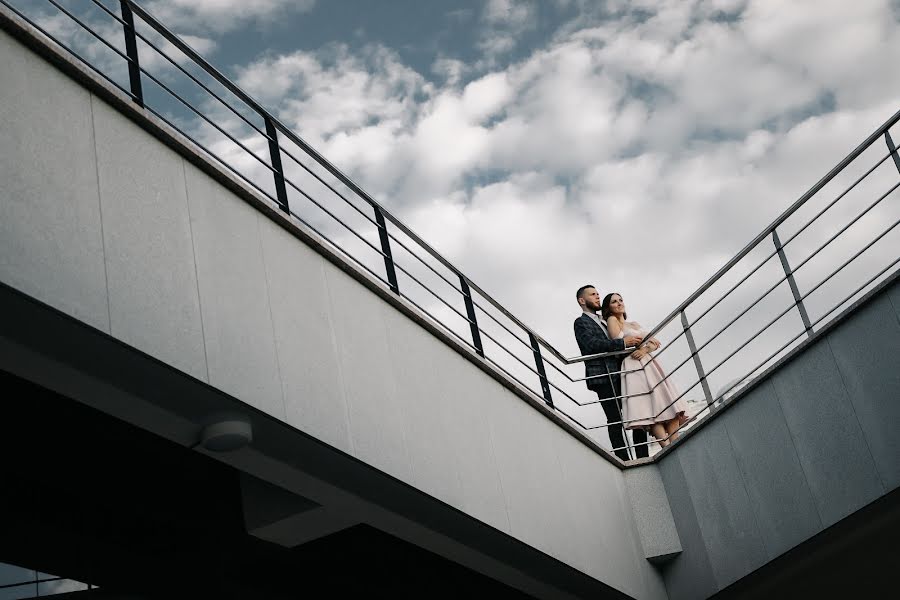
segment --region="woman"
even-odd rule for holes
[[[679,395],[674,387],[650,352],[660,349],[660,342],[654,338],[646,339],[638,349],[622,361],[621,392],[623,399],[623,419],[628,429],[648,429],[663,448],[678,437],[677,431],[687,420],[687,404]],[[601,307],[601,315],[606,322],[610,339],[630,336],[644,337],[648,332],[636,322],[627,320],[624,302],[620,294],[612,293],[604,298]]]

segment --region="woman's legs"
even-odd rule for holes
[[[677,432],[680,427],[679,419],[675,418],[667,421],[655,423],[650,426],[650,431],[661,447],[665,447],[676,440],[680,436]]]
[[[658,442],[661,447],[665,447],[669,444],[669,440],[665,438],[667,438],[667,432],[664,423],[654,423],[650,428],[650,432]]]
[[[679,418],[675,418],[670,420],[665,423],[665,430],[668,435],[668,442],[674,442],[679,436],[678,431],[680,427],[680,423]]]

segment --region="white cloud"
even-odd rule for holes
[[[526,32],[536,28],[537,5],[531,0],[488,0],[483,10],[482,19],[484,26],[479,46],[486,56],[486,64],[493,64],[496,58],[511,51],[516,46],[521,35]]]
[[[898,108],[900,79],[891,76],[890,60],[900,54],[900,27],[886,2],[816,4],[816,10],[771,1],[616,2],[561,27],[553,41],[516,63],[481,72],[445,56],[432,67],[440,80],[431,83],[383,46],[368,46],[356,53],[341,45],[261,59],[241,69],[239,83],[277,109],[283,119],[396,213],[479,284],[568,355],[576,352],[569,321],[578,311],[571,294],[586,281],[624,294],[634,317],[649,325],[659,320]],[[844,222],[885,189],[892,164],[833,210],[835,222]],[[482,18],[493,28],[529,27],[535,17],[519,4],[489,3]],[[859,174],[842,176],[802,213],[806,219]],[[788,252],[793,261],[822,241],[797,238]],[[863,240],[877,225],[864,220],[850,237]],[[803,274],[805,284],[812,284],[823,269],[810,263]],[[871,214],[887,224],[897,217],[885,207]],[[782,229],[784,240],[799,226],[791,220]]]

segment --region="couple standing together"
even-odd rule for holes
[[[574,321],[575,338],[583,356],[623,350],[627,347],[638,347],[623,359],[621,354],[597,358],[585,361],[587,387],[597,393],[608,422],[608,434],[615,454],[622,460],[630,460],[623,425],[632,430],[636,459],[649,456],[647,437],[648,430],[663,448],[676,439],[678,428],[687,420],[685,400],[678,398],[677,392],[651,354],[661,346],[656,338],[644,339],[647,332],[637,322],[628,321],[622,296],[616,293],[607,294],[601,302],[599,293],[593,285],[585,285],[578,289],[576,298],[584,313]]]

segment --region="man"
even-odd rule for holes
[[[620,392],[620,376],[617,372],[621,370],[621,364],[624,354],[585,361],[587,387],[597,393],[608,422],[617,424],[608,426],[609,439],[616,455],[623,460],[630,460],[626,446],[624,429],[622,424]],[[583,312],[574,322],[574,333],[582,355],[588,355],[623,350],[627,347],[639,346],[643,338],[628,335],[623,339],[610,340],[605,324],[597,313],[601,307],[601,298],[596,288],[592,285],[585,285],[578,289],[576,298]],[[646,430],[634,429],[633,434],[636,458],[643,458],[649,455]]]

